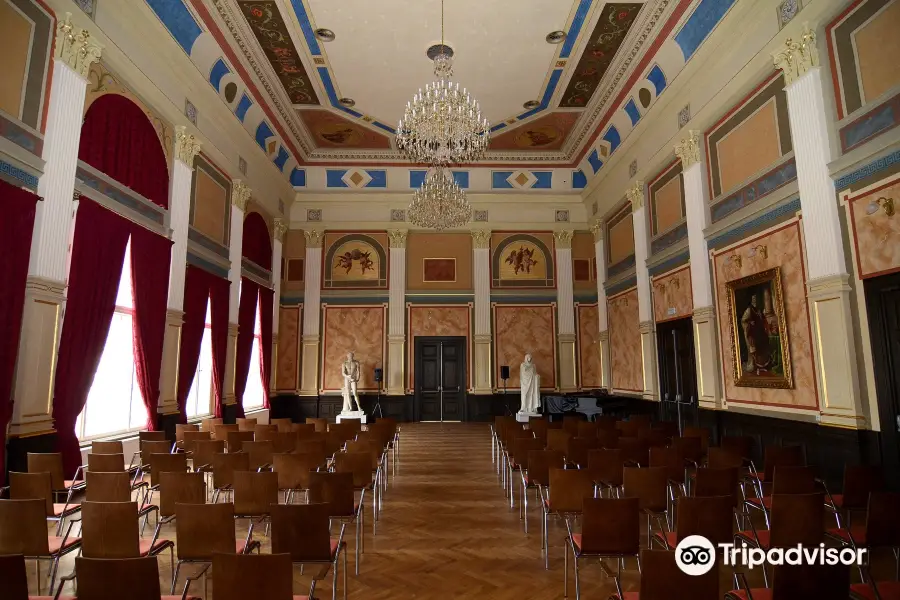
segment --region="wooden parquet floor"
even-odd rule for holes
[[[539,507],[537,501],[530,502],[529,533],[524,535],[517,508],[510,510],[491,461],[490,434],[487,424],[453,423],[403,424],[397,472],[384,496],[384,508],[375,537],[371,535],[371,508],[367,511],[365,551],[358,576],[353,575],[353,533],[349,526],[346,537],[349,543],[349,598],[370,600],[415,598],[424,600],[470,597],[506,600],[563,598],[563,560],[565,523],[550,523],[551,570],[544,569],[540,548]],[[598,563],[585,561],[581,566],[582,599],[605,599],[615,591],[613,580],[604,575]],[[626,590],[637,589],[639,578],[635,560],[627,561],[622,583]],[[168,552],[159,558],[161,580],[167,593],[171,575]],[[295,569],[295,594],[306,593],[310,577],[302,575]],[[331,576],[317,585],[316,597],[331,598]],[[210,577],[208,595],[204,596],[203,584],[194,584],[190,592],[214,600],[215,595]],[[268,541],[259,528],[253,537],[262,541],[264,554],[269,551]],[[73,558],[64,558],[60,572],[71,573]],[[163,527],[161,537],[174,538],[174,525]],[[236,524],[238,539],[246,534],[246,520]],[[34,590],[34,568],[29,566],[29,579]],[[574,598],[574,582],[570,576],[569,596]],[[185,566],[181,572],[196,572],[197,566]],[[339,572],[338,597],[344,596]]]

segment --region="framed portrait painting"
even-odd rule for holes
[[[745,387],[780,388],[792,388],[793,384],[780,267],[768,270],[726,283],[729,315],[732,331],[732,363],[735,385]]]

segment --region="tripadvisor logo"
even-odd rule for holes
[[[745,544],[738,546],[728,543],[718,544],[718,548],[722,551],[723,561],[726,566],[743,566],[750,569],[767,564],[775,566],[788,565],[853,565],[857,566],[865,564],[866,549],[840,548],[829,548],[822,544],[812,547],[806,547],[799,545],[787,548],[774,548],[767,550],[749,547]],[[716,559],[716,546],[704,536],[692,535],[681,540],[675,550],[676,565],[687,575],[697,576],[705,574],[714,567]]]

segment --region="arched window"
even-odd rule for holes
[[[187,419],[206,416],[213,414],[213,363],[211,325],[211,301],[207,300],[204,332],[202,338],[200,354],[197,370],[194,375],[188,395],[185,411]]]
[[[260,305],[258,295],[257,296],[256,307],[254,317],[254,335],[253,339],[248,377],[243,399],[243,406],[245,411],[251,409],[263,407],[267,386],[263,384],[262,377],[263,372],[262,355],[262,343],[260,315]]]

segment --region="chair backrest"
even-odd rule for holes
[[[776,466],[774,470],[772,485],[772,494],[799,494],[812,493],[817,491],[817,486],[812,468],[807,466]]]
[[[635,437],[621,436],[618,441],[618,447],[622,452],[623,460],[627,462],[635,463],[641,466],[647,466],[649,462],[649,443],[644,439]]]
[[[196,470],[202,467],[211,465],[215,456],[225,452],[225,442],[222,440],[198,440],[193,443],[193,468]]]
[[[560,429],[550,429],[547,433],[547,442],[546,449],[560,451],[565,453],[566,449],[567,441],[572,436],[568,431]]]
[[[623,472],[624,466],[621,451],[617,449],[593,449],[588,451],[588,470],[590,471],[595,482],[602,482],[614,487],[622,486],[623,480]]]
[[[75,565],[78,587],[77,600],[118,600],[125,598],[132,600],[159,600],[161,596],[158,560],[154,555],[149,557],[116,559],[99,559],[83,557],[75,557]]]
[[[31,472],[27,473],[13,472],[9,473],[10,498],[14,500],[40,500],[44,502],[45,510],[45,516],[53,516],[54,512],[53,503],[54,505],[53,493],[50,474],[46,472]]]
[[[240,430],[238,424],[224,424],[220,422],[212,424],[213,432],[213,439],[227,440],[228,433],[233,432],[239,432]]]
[[[273,441],[278,432],[278,426],[269,424],[257,424],[254,428],[255,440],[260,441]]]
[[[168,517],[175,514],[175,506],[179,503],[204,503],[206,499],[206,491],[203,473],[171,472],[163,472],[158,475],[158,480],[160,487],[159,513],[161,517]]]
[[[578,430],[578,425],[586,420],[586,416],[580,413],[573,414],[568,414],[563,416],[563,430],[568,431],[574,438],[577,434]]]
[[[140,443],[140,454],[141,464],[146,466],[150,464],[150,456],[154,454],[168,454],[171,450],[171,444],[165,440],[142,440]]]
[[[286,431],[279,430],[275,435],[271,441],[273,446],[273,451],[279,453],[284,453],[293,452],[296,448],[298,437],[296,433],[290,431],[290,425],[288,425],[288,430]],[[283,425],[278,425],[279,429]]]
[[[584,421],[577,422],[576,431],[576,437],[589,438],[596,438],[598,428],[596,422]]]
[[[242,444],[242,451],[249,455],[250,465],[251,470],[259,468],[271,464],[274,450],[272,441],[244,441]]]
[[[772,548],[786,548],[802,544],[809,547],[817,545],[824,541],[824,501],[823,494],[818,492],[809,494],[785,494],[773,496],[770,523],[770,543]]]
[[[549,422],[546,418],[530,418],[528,424],[529,430],[535,438],[541,440],[544,445],[546,445]]]
[[[869,501],[869,497],[872,492],[880,492],[884,490],[884,480],[880,467],[864,465],[846,465],[843,480],[843,508],[850,510],[865,509]]]
[[[65,489],[62,456],[60,453],[32,453],[28,452],[27,457],[28,473],[35,473],[45,472],[50,473],[52,490],[56,491]]]
[[[900,547],[900,513],[896,510],[900,503],[900,493],[892,492],[872,492],[869,497],[866,525],[866,545],[871,548],[878,547],[886,547],[895,548]]]
[[[182,473],[187,471],[187,456],[183,453],[175,454],[151,454],[149,457],[149,464],[154,484],[158,482],[159,475],[164,472],[177,472]]]
[[[682,432],[682,437],[687,438],[699,438],[701,442],[701,449],[704,454],[709,449],[710,431],[708,428],[691,426],[684,426]]]
[[[584,499],[593,497],[593,482],[590,474],[587,470],[573,469],[559,469],[551,468],[549,472],[550,488],[550,497],[549,506],[551,511],[559,513],[580,513]]]
[[[309,489],[309,475],[311,471],[315,471],[319,466],[321,460],[317,455],[302,453],[275,453],[273,457],[273,469],[278,477],[279,490],[292,490]]]
[[[219,417],[220,418],[206,418],[201,420],[200,427],[200,431],[212,431],[215,437],[215,426],[223,424],[223,418]]]
[[[278,477],[276,473],[269,471],[260,472],[248,471],[236,471],[234,475],[234,510],[236,515],[243,516],[259,516],[268,515],[269,505],[278,503]]]
[[[711,468],[743,468],[744,460],[735,450],[718,447],[711,447],[708,449],[707,466]]]
[[[138,434],[139,444],[149,441],[158,442],[167,442],[171,448],[171,443],[166,437],[165,431],[139,431]]]
[[[96,441],[92,442],[90,452],[97,454],[124,454],[123,442],[120,440],[116,440],[112,441]]]
[[[530,483],[545,486],[549,486],[549,472],[551,468],[557,468],[562,469],[565,465],[565,459],[563,451],[553,450],[533,450],[528,454],[527,475]]]
[[[582,551],[586,553],[617,555],[637,555],[640,547],[640,526],[639,503],[636,498],[584,498],[582,506],[583,513],[582,522]]]
[[[332,434],[343,442],[354,439],[358,432],[356,428],[352,423],[348,421],[349,422],[331,423],[328,426],[328,433]]]
[[[650,448],[654,447],[661,448],[669,446],[669,438],[672,437],[663,430],[655,429],[642,429],[638,431],[638,439],[645,443]]]
[[[692,461],[696,463],[700,463],[704,454],[704,450],[702,446],[702,439],[699,437],[684,436],[686,437],[672,437],[672,447],[679,449],[684,459]]]
[[[212,440],[212,436],[211,432],[205,431],[187,431],[183,433],[182,447],[188,452],[196,452],[196,447],[199,442]]]
[[[131,476],[124,470],[108,472],[104,471],[98,472],[89,469],[85,473],[86,482],[85,493],[85,500],[92,502],[131,502]]]
[[[616,429],[616,423],[618,419],[615,415],[607,414],[600,415],[596,415],[594,421],[597,427],[598,431],[602,430],[607,431]]]
[[[291,425],[291,431],[297,434],[298,440],[303,440],[308,438],[312,436],[316,431],[315,424],[311,423],[295,423]]]
[[[696,470],[694,483],[691,491],[695,497],[711,497],[729,495],[733,498],[733,505],[737,506],[741,499],[741,495],[739,486],[740,474],[738,467],[729,467],[725,468],[700,468]]]
[[[792,600],[809,598],[819,600],[846,600],[850,594],[850,567],[845,565],[804,565],[782,565],[773,567],[772,586],[772,593],[770,597],[774,600]]]
[[[238,431],[254,431],[255,428],[258,422],[257,418],[236,418],[235,423],[238,427]]]
[[[370,455],[366,453],[340,452],[335,455],[334,471],[341,473],[352,473],[355,488],[360,489],[369,487],[373,481],[373,470]]]
[[[676,562],[676,551],[643,549],[640,554],[641,560],[640,593],[641,600],[668,600],[672,598],[689,598],[693,600],[716,600],[721,597],[719,593],[718,569],[714,568],[702,575],[698,576],[689,575],[681,571]]]
[[[633,419],[630,419],[626,421],[617,421],[615,427],[621,432],[621,436],[624,437],[637,438],[641,429],[649,429],[649,425]]]
[[[327,435],[316,433],[317,438],[307,439],[303,439],[298,442],[294,453],[301,454],[308,454],[318,458],[317,467],[325,467],[328,455],[326,445],[326,441],[322,438],[317,436],[322,436]]]
[[[625,496],[638,498],[641,509],[653,512],[661,512],[667,509],[667,468],[659,467],[636,468],[625,467],[623,471],[623,481]]]
[[[139,543],[138,505],[134,502],[99,502],[87,501],[81,504],[82,532],[82,555],[91,558],[131,558],[140,556]]]
[[[569,438],[566,444],[566,459],[570,464],[574,464],[582,467],[586,467],[588,462],[588,454],[589,450],[600,448],[600,441],[595,435],[592,437],[577,437]]]
[[[292,419],[290,418],[272,418],[269,422],[270,424],[275,425],[279,427],[279,431],[291,431]]]
[[[679,483],[684,483],[685,471],[684,457],[680,448],[674,447],[651,447],[649,450],[649,467],[661,467],[665,469],[669,480]]]
[[[255,435],[253,431],[229,431],[225,433],[226,448],[228,452],[239,452],[243,450],[243,442],[253,442]]]
[[[370,440],[349,441],[346,446],[346,453],[364,454],[368,457],[370,465],[370,470],[374,471],[378,468],[381,457],[383,453],[383,448],[379,442]]]
[[[543,450],[545,444],[542,440],[532,437],[521,438],[516,439],[512,445],[512,456],[514,463],[518,464],[521,469],[527,469],[529,457],[531,452]]]
[[[217,489],[221,489],[229,487],[233,485],[233,474],[237,471],[250,471],[249,454],[242,453],[220,453],[215,455],[212,459],[213,483],[213,487]]]
[[[320,432],[323,433],[327,431],[327,427],[328,423],[327,419],[323,418],[306,417],[306,424],[313,424],[316,432]]]
[[[88,460],[88,469],[95,472],[110,472],[125,471],[125,462],[124,455],[120,453],[116,454],[106,454],[96,453],[92,450],[87,456]]]
[[[229,503],[204,504],[200,503],[179,503],[175,505],[176,524],[177,552],[179,560],[191,560],[206,561],[211,560],[214,553],[236,553],[236,540],[233,505]]]
[[[212,561],[213,586],[216,591],[216,600],[245,600],[250,597],[268,600],[293,600],[293,574],[290,554],[265,554],[259,555],[215,554]]]
[[[331,517],[347,517],[355,515],[353,475],[349,473],[323,472],[310,472],[309,497],[309,503],[326,503],[330,505]]]
[[[307,504],[275,505],[270,506],[271,516],[271,550],[273,554],[286,553],[290,555],[293,562],[330,562],[333,558],[332,554],[329,522],[331,509],[328,504],[320,503]]]
[[[29,600],[27,575],[26,566],[24,555],[19,554],[15,555],[0,555],[0,596],[6,600]]]
[[[193,432],[200,431],[200,426],[197,424],[184,424],[178,423],[175,427],[176,442],[184,442],[184,432]],[[209,430],[204,430],[211,432]]]
[[[49,555],[49,543],[47,534],[46,509],[44,501],[36,499],[5,499],[0,501],[0,555],[13,554],[21,554],[31,557]]]
[[[705,497],[693,497],[683,496],[678,498],[676,511],[677,517],[676,530],[679,541],[691,535],[702,535],[715,544],[732,542],[733,509],[734,511],[733,495]]]
[[[743,460],[751,458],[753,445],[753,438],[749,436],[722,436],[720,443],[720,448],[737,456]]]
[[[602,428],[597,430],[597,437],[601,448],[616,449],[619,447],[619,438],[621,437],[621,433],[618,429]]]
[[[805,466],[805,454],[802,446],[778,446],[770,445],[765,448],[764,465],[764,473],[762,475],[764,481],[772,481],[775,468],[779,466]]]

